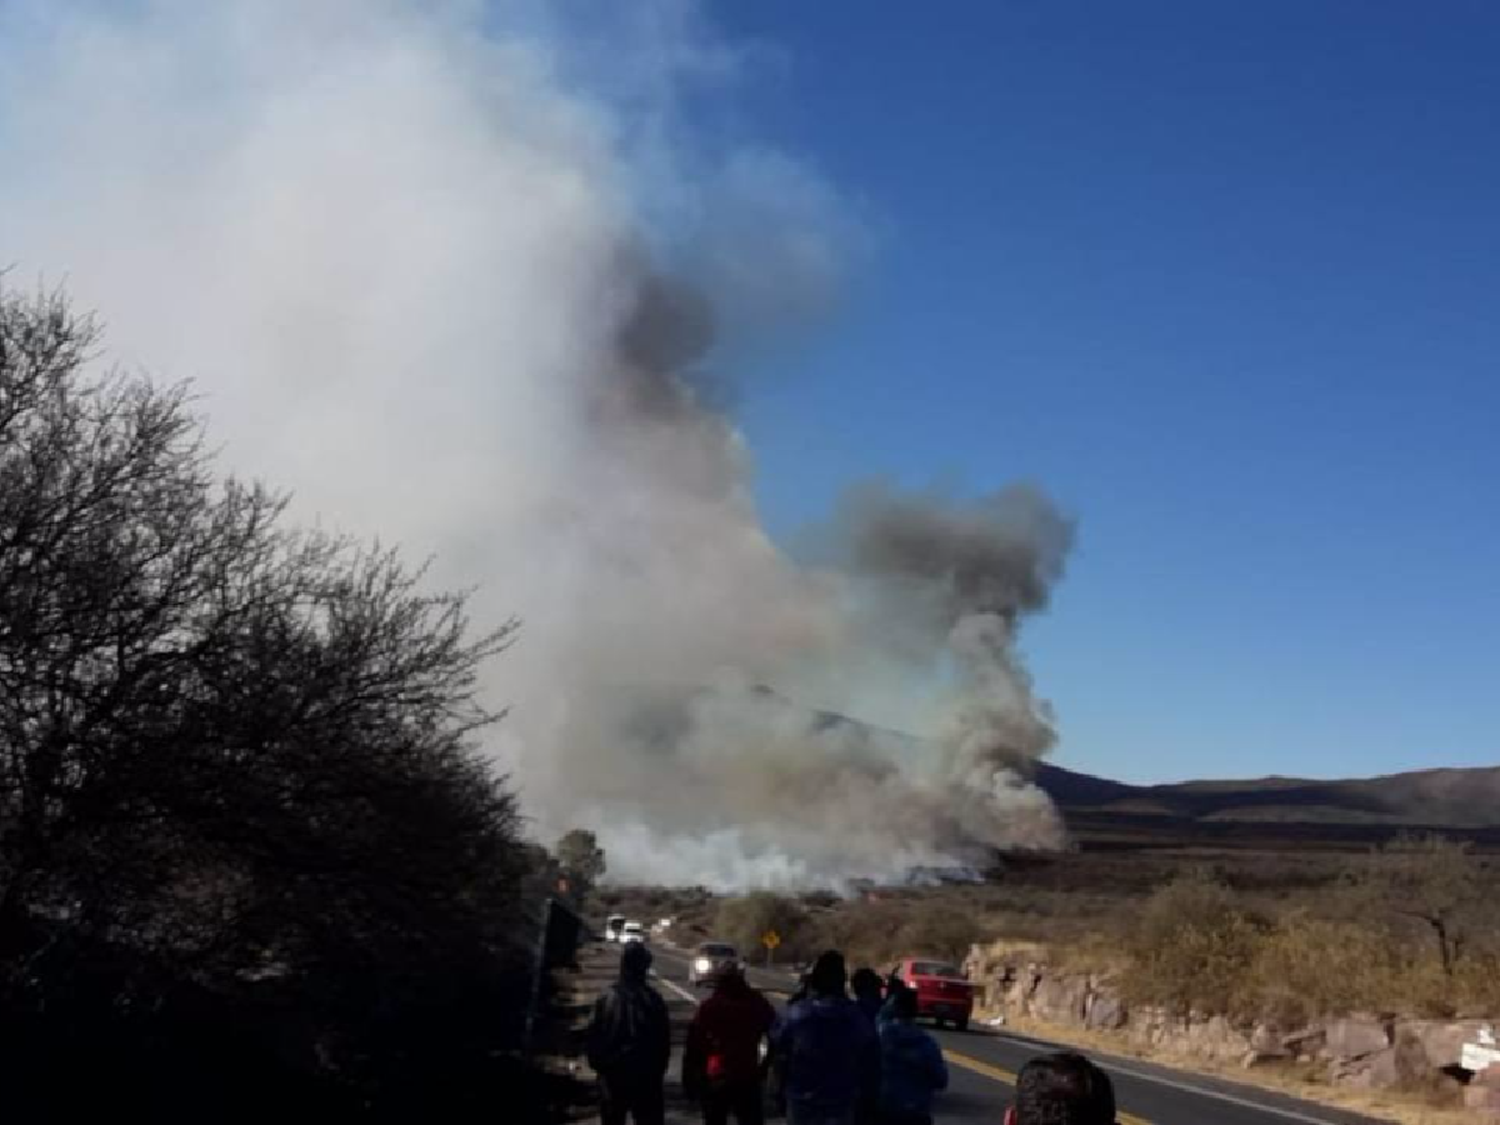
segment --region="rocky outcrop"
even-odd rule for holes
[[[1028,1008],[1032,1014],[1049,1022],[1067,1025],[1085,1022],[1091,999],[1091,983],[1087,977],[1075,975],[1057,975],[1042,977],[1031,991]]]
[[[1332,1019],[1324,1025],[1325,1040],[1323,1052],[1334,1059],[1353,1059],[1365,1057],[1387,1049],[1393,1042],[1391,1024],[1376,1017],[1360,1016]]]
[[[1433,1066],[1439,1068],[1460,1066],[1463,1044],[1478,1040],[1482,1031],[1496,1021],[1474,1019],[1464,1020],[1442,1020],[1414,1019],[1400,1021],[1397,1026],[1402,1030],[1413,1034],[1421,1044],[1425,1054]]]
[[[1011,1019],[1027,1017],[1058,1026],[1117,1033],[1136,1047],[1252,1067],[1280,1062],[1323,1063],[1334,1083],[1371,1089],[1421,1085],[1456,1070],[1464,1043],[1474,1040],[1487,1021],[1399,1019],[1385,1014],[1350,1014],[1291,1028],[1272,1021],[1242,1022],[1219,1015],[1128,1003],[1112,976],[1053,963],[1043,947],[1000,944],[973,948],[968,963],[971,976],[981,988],[982,1003],[991,1013]],[[1488,1088],[1500,1096],[1499,1073]],[[1495,1098],[1496,1121],[1500,1124],[1500,1097]]]
[[[1470,1109],[1476,1111],[1477,1119],[1484,1122],[1500,1123],[1500,1065],[1492,1065],[1476,1075],[1464,1091],[1464,1105]]]
[[[1088,1003],[1084,1021],[1086,1027],[1092,1030],[1107,1031],[1117,1031],[1125,1027],[1128,1021],[1128,1011],[1124,1002],[1119,996],[1107,991],[1092,993]]]
[[[1333,1054],[1330,1063],[1330,1077],[1336,1083],[1357,1088],[1382,1089],[1397,1087],[1412,1087],[1428,1079],[1437,1069],[1428,1058],[1418,1038],[1410,1032],[1385,1025],[1390,1038],[1386,1044],[1377,1046],[1373,1037],[1359,1038],[1346,1045],[1351,1050],[1360,1050],[1358,1054]],[[1335,1037],[1330,1037],[1330,1051],[1334,1050]]]

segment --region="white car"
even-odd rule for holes
[[[744,966],[735,947],[724,942],[705,942],[696,947],[688,974],[688,984],[695,988],[707,984],[714,985],[725,972],[742,972]]]
[[[612,915],[607,919],[604,929],[604,941],[609,942],[618,942],[627,921],[626,917],[622,915]]]
[[[630,921],[625,924],[617,940],[622,944],[644,944],[646,940],[646,934],[642,925],[638,922]]]

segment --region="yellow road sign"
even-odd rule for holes
[[[761,941],[764,946],[768,949],[774,949],[781,944],[781,938],[777,932],[773,930],[769,930],[762,936]]]

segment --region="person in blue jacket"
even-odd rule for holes
[[[772,1049],[781,1078],[789,1125],[852,1125],[861,1089],[869,1088],[879,1067],[879,1046],[874,1027],[866,1014],[846,995],[847,973],[843,956],[834,950],[819,956],[808,978],[808,995],[789,1004],[774,1027],[771,1036]]]
[[[917,1006],[915,992],[902,988],[891,996],[879,1025],[880,1071],[879,1113],[881,1125],[932,1125],[931,1107],[934,1094],[948,1086],[948,1070],[940,1048],[933,1036],[916,1024]]]

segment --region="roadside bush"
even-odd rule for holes
[[[1348,901],[1330,902],[1331,917],[1301,907],[1271,922],[1248,908],[1231,889],[1199,873],[1166,884],[1146,901],[1125,945],[1126,965],[1120,979],[1128,995],[1135,1001],[1247,1018],[1274,1017],[1289,1023],[1359,1011],[1397,1011],[1422,1016],[1493,1015],[1500,1011],[1500,950],[1473,940],[1445,953],[1423,928],[1395,924],[1379,910],[1350,911]]]
[[[985,938],[985,929],[967,904],[947,899],[896,893],[878,899],[847,902],[817,918],[820,946],[842,950],[851,967],[866,965],[884,973],[902,956],[925,956],[962,963],[971,945]]]
[[[1457,1015],[1500,1017],[1500,945],[1495,937],[1491,937],[1484,946],[1475,948],[1460,962],[1453,979],[1454,991],[1454,1008]]]
[[[715,919],[715,935],[736,945],[746,959],[757,960],[765,955],[761,937],[769,931],[776,931],[782,943],[774,952],[775,959],[784,962],[808,960],[821,950],[816,930],[810,925],[808,913],[797,900],[764,891],[757,891],[738,897],[726,898],[720,902]]]
[[[924,956],[947,960],[959,965],[966,959],[970,946],[983,939],[983,930],[976,918],[970,913],[961,909],[927,909],[918,913],[897,931],[897,948],[888,959],[893,961],[903,955]]]
[[[1247,1005],[1250,971],[1268,928],[1265,922],[1245,909],[1228,887],[1206,874],[1195,871],[1164,885],[1146,900],[1125,942],[1129,965],[1123,981],[1128,995],[1135,1000],[1163,1004],[1182,1012],[1194,1009],[1216,1015],[1241,1010]]]
[[[1260,940],[1248,972],[1243,998],[1247,1006],[1288,1023],[1304,1023],[1321,1016],[1390,1007],[1409,984],[1409,965],[1400,955],[1399,949],[1379,929],[1345,920],[1326,920],[1299,913],[1286,917]]]

